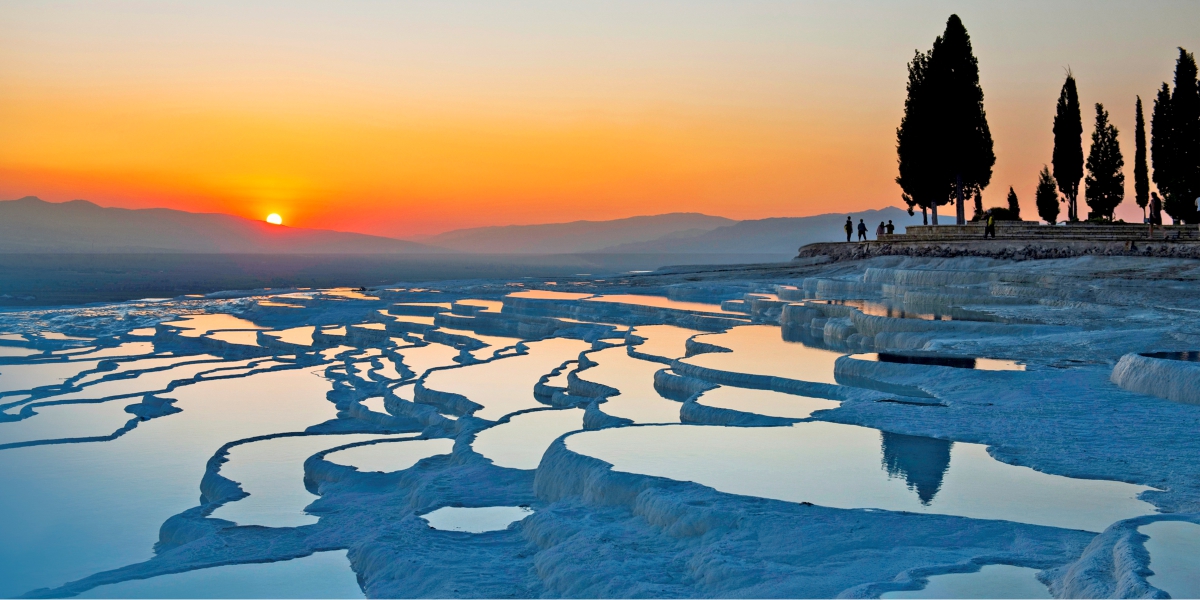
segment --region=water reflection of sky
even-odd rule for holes
[[[1117,520],[1154,512],[1153,506],[1135,498],[1146,487],[1117,482],[1066,478],[1003,463],[992,458],[981,444],[912,441],[908,436],[882,436],[877,429],[820,422],[805,422],[791,427],[735,428],[709,426],[654,426],[621,428],[575,434],[567,439],[568,449],[612,463],[615,469],[695,482],[732,493],[843,508],[872,508],[1005,520],[1099,532]]]

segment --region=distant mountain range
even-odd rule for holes
[[[443,252],[447,251],[408,241],[370,235],[280,226],[229,215],[194,213],[168,209],[137,209],[107,208],[82,200],[59,203],[45,202],[33,196],[17,200],[0,202],[0,253],[209,253],[284,254],[401,254]]]
[[[165,209],[132,209],[106,208],[81,200],[53,204],[31,196],[17,200],[0,202],[0,253],[103,253],[326,254],[425,254],[442,253],[547,255],[570,254],[728,255],[728,260],[738,260],[734,255],[772,256],[784,261],[804,244],[844,239],[843,224],[847,213],[741,221],[695,213],[676,213],[611,220],[463,229],[423,238],[418,242],[362,234],[288,227],[222,214],[204,214]],[[891,219],[901,233],[906,225],[920,224],[920,216],[910,217],[903,209],[889,208],[852,213],[855,223],[864,218],[872,238],[879,222]]]
[[[616,245],[689,237],[702,234],[738,222],[730,219],[695,213],[672,213],[652,216],[643,216],[605,221],[580,221],[552,224],[497,226],[455,230],[419,240],[424,243],[467,253],[563,254],[597,252]]]
[[[598,250],[602,253],[667,253],[688,254],[711,253],[776,253],[794,255],[800,246],[811,243],[845,240],[843,225],[847,216],[852,216],[856,228],[860,218],[867,225],[870,239],[874,239],[876,229],[880,222],[892,221],[898,233],[903,233],[905,225],[921,225],[921,215],[909,216],[906,210],[890,207],[884,209],[862,211],[851,213],[836,213],[805,217],[775,218],[742,221],[691,235],[616,245]]]

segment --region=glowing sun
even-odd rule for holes
[[[282,225],[282,219],[280,215],[276,213],[272,213],[265,218],[266,222],[276,225]]]

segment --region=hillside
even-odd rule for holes
[[[694,213],[672,213],[663,215],[643,216],[606,221],[580,221],[552,224],[486,227],[456,230],[419,240],[423,243],[469,253],[562,254],[593,252],[610,246],[697,235],[737,222],[730,219]]]
[[[205,214],[166,209],[138,209],[105,208],[83,200],[58,203],[45,202],[33,196],[17,200],[0,202],[0,253],[159,253],[340,254],[387,254],[447,252],[414,242],[361,234],[280,226],[223,214]]]
[[[710,253],[773,253],[794,255],[799,247],[809,243],[845,240],[843,225],[847,215],[852,215],[856,227],[860,217],[868,225],[870,238],[874,240],[874,232],[879,223],[890,219],[897,228],[897,233],[902,233],[905,226],[922,224],[920,215],[909,216],[905,210],[889,207],[881,210],[870,210],[851,213],[834,213],[807,217],[781,218],[742,221],[686,237],[662,238],[650,241],[615,245],[597,250],[604,253],[662,253],[685,254]]]

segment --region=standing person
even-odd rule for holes
[[[867,241],[867,233],[868,229],[864,222],[864,220],[860,218],[860,221],[857,228],[859,241]]]
[[[881,221],[879,225],[876,230],[876,234],[877,240],[881,235],[885,234],[885,227],[884,222]]]
[[[984,235],[984,239],[986,239],[990,236],[994,240],[996,232],[995,225],[995,217],[992,211],[990,209],[986,214],[986,222]]]
[[[890,235],[894,234],[895,227],[892,222],[892,220],[888,220],[887,223],[885,230],[886,229],[886,234]]]
[[[844,225],[844,229],[846,234],[847,242],[851,242],[853,231],[853,226],[852,219],[849,215]]]
[[[1161,225],[1161,213],[1162,209],[1161,200],[1155,191],[1151,195],[1151,199],[1149,205],[1149,239],[1153,239],[1155,225]]]

